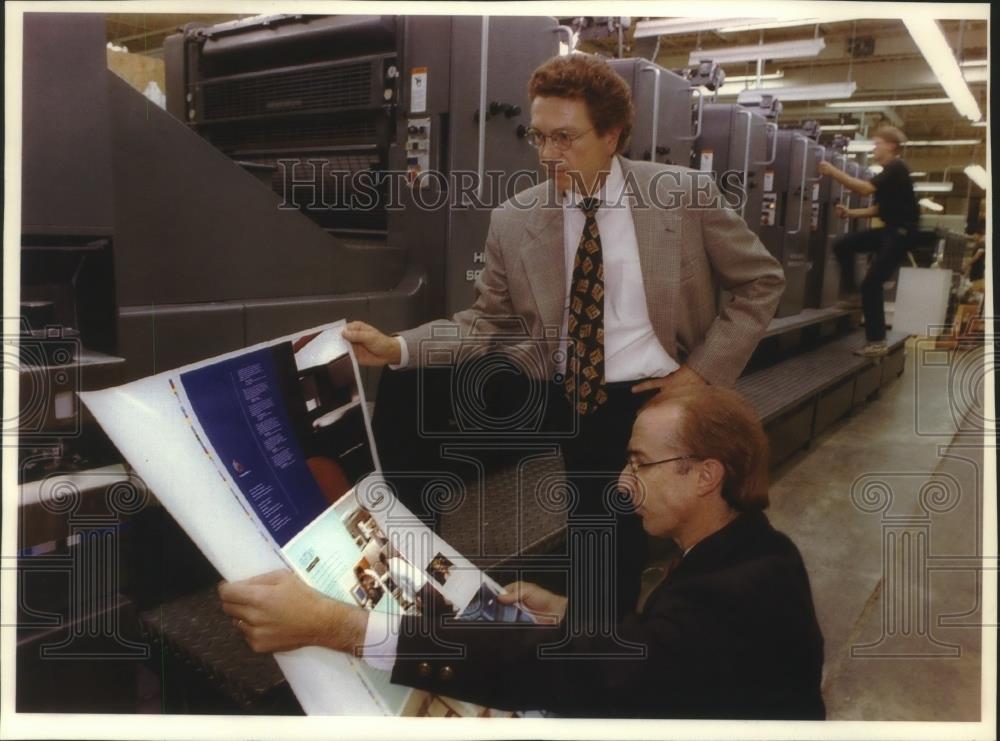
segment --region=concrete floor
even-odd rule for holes
[[[974,557],[981,552],[983,438],[981,416],[984,381],[992,382],[992,373],[984,374],[982,349],[954,353],[936,352],[928,339],[908,340],[907,363],[903,376],[883,390],[878,398],[841,422],[774,472],[769,516],[774,526],[788,534],[800,548],[809,572],[826,648],[824,693],[830,720],[979,721],[981,700],[980,571]]]
[[[830,720],[913,721],[979,721],[981,700],[981,570],[983,457],[982,412],[984,382],[993,382],[992,372],[985,373],[983,348],[956,352],[934,350],[932,339],[909,339],[905,372],[869,403],[841,421],[774,472],[768,514],[773,524],[792,538],[802,552],[810,577],[826,650],[823,690]],[[510,499],[494,493],[533,490],[538,482],[527,478],[491,484],[481,510],[479,494],[471,490],[463,507],[444,520],[445,539],[485,567],[495,563],[498,553],[517,552],[540,533],[562,528],[558,517],[511,529],[489,527],[510,517]],[[654,545],[654,554],[643,580],[646,593],[660,580],[662,563],[676,554],[676,548],[664,541]],[[495,542],[498,533],[521,534],[523,543]],[[986,578],[996,579],[995,561]],[[529,510],[537,519],[539,507]]]

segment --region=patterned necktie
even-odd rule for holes
[[[574,262],[568,318],[568,345],[567,372],[564,384],[567,398],[572,405],[575,399],[577,411],[581,416],[592,413],[607,400],[604,365],[604,268],[601,241],[595,214],[601,203],[595,198],[585,198],[580,205],[586,219]]]

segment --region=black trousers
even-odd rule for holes
[[[884,227],[844,235],[834,243],[834,252],[840,265],[842,277],[841,286],[845,292],[855,291],[854,270],[854,256],[859,253],[874,253],[874,257],[860,287],[865,326],[866,338],[869,342],[883,341],[886,335],[884,309],[883,285],[901,264],[912,241],[912,230]]]
[[[594,594],[606,595],[614,601],[616,615],[622,617],[635,609],[641,585],[641,573],[648,555],[648,541],[639,516],[635,514],[629,497],[618,490],[617,481],[627,461],[627,448],[633,424],[640,408],[656,391],[635,394],[630,390],[634,382],[607,385],[608,401],[589,416],[575,416],[559,385],[550,383],[548,394],[552,410],[548,421],[551,429],[564,430],[575,422],[576,434],[560,440],[568,483],[576,493],[576,502],[568,514],[567,537],[573,562],[572,584],[584,579],[591,580],[586,586]],[[585,546],[574,554],[574,544],[590,543],[594,548],[590,553]],[[599,545],[602,534],[610,534],[610,544]]]
[[[375,437],[382,464],[402,503],[432,527],[437,528],[438,515],[421,497],[422,478],[404,475],[409,471],[453,470],[455,464],[441,458],[441,444],[470,442],[462,427],[474,418],[474,423],[518,419],[519,430],[498,429],[496,450],[478,455],[489,467],[513,465],[519,449],[558,444],[565,462],[570,504],[567,509],[567,537],[570,559],[569,585],[601,586],[599,591],[613,602],[613,620],[635,609],[648,550],[646,534],[627,497],[618,493],[616,482],[627,460],[626,450],[638,409],[656,392],[631,393],[632,383],[610,384],[608,402],[591,415],[576,417],[559,384],[530,379],[521,374],[499,373],[490,377],[474,403],[485,404],[486,412],[472,416],[462,409],[462,393],[456,393],[453,368],[415,371],[383,371],[373,423]],[[524,409],[526,398],[538,402],[538,414],[527,420],[511,412]],[[476,429],[476,440],[483,442],[481,427]],[[572,544],[589,544],[575,549]],[[425,434],[434,427],[435,435]]]

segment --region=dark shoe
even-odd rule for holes
[[[888,348],[885,341],[880,341],[878,342],[868,342],[862,347],[854,350],[853,353],[860,356],[872,358],[882,357],[888,354]]]

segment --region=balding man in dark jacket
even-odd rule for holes
[[[226,612],[233,616],[255,651],[289,650],[310,642],[362,654],[368,662],[392,671],[392,681],[497,708],[546,710],[569,716],[823,720],[826,714],[820,689],[824,643],[816,618],[808,577],[798,550],[788,538],[772,528],[762,510],[767,506],[768,442],[754,409],[732,391],[706,385],[683,390],[641,412],[634,426],[621,479],[648,534],[674,539],[683,554],[639,609],[612,625],[600,623],[600,611],[589,611],[534,584],[510,584],[500,602],[518,603],[538,617],[540,624],[464,622],[432,611],[420,617],[371,613],[325,598],[285,571],[219,588]]]

